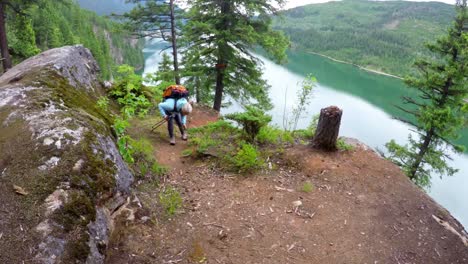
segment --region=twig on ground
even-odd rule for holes
[[[213,226],[224,229],[228,229],[223,226],[219,224],[213,223],[203,223],[203,226]]]

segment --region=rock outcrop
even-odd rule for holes
[[[110,116],[96,106],[96,99],[104,93],[98,79],[99,68],[90,51],[81,46],[69,46],[47,51],[23,62],[0,77],[0,256],[0,263],[19,263],[23,262],[44,263],[73,263],[77,262],[98,263],[103,261],[112,228],[112,214],[124,201],[134,177],[117,150],[112,132]]]

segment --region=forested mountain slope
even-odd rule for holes
[[[450,24],[455,14],[454,7],[443,3],[431,2],[380,1],[345,0],[343,1],[309,5],[284,11],[282,19],[276,19],[274,24],[275,28],[283,30],[290,38],[296,48],[318,53],[373,69],[402,76],[408,73],[415,58],[425,52],[424,43],[435,40],[437,36],[441,35]]]
[[[132,9],[134,5],[129,3],[126,3],[126,0],[103,0],[105,1],[99,0],[76,0],[77,3],[83,8],[96,12],[97,14],[104,15],[109,15],[112,13],[121,14],[131,10]]]
[[[10,52],[15,63],[19,62],[38,53],[42,50],[68,45],[81,44],[90,49],[100,66],[102,78],[110,78],[114,65],[125,63],[138,68],[142,67],[144,63],[142,49],[144,42],[132,38],[126,33],[121,30],[120,25],[106,18],[99,16],[93,12],[82,9],[72,1],[43,0],[29,7],[24,11],[25,15],[19,15],[11,11],[7,15],[7,29]]]

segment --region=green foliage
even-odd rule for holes
[[[241,143],[236,154],[232,158],[232,164],[235,170],[241,173],[251,172],[258,169],[262,167],[264,163],[260,157],[260,154],[256,148],[256,147],[248,143]]]
[[[223,157],[235,150],[235,143],[239,140],[240,136],[240,132],[237,128],[233,127],[230,123],[223,120],[222,120],[209,124],[203,127],[188,129],[191,136],[190,144],[196,147],[195,151],[196,151],[197,156],[211,155],[212,156]],[[234,144],[226,144],[226,142],[231,142]]]
[[[292,132],[292,134],[302,140],[306,141],[310,140],[314,137],[318,123],[319,117],[319,115],[317,114],[313,116],[311,121],[309,125],[306,129],[296,130]]]
[[[180,207],[182,207],[183,201],[181,196],[178,190],[173,187],[169,186],[166,187],[166,188],[162,190],[159,194],[159,200],[161,204],[165,210],[168,215],[171,216],[175,214]]]
[[[221,104],[222,95],[227,94],[233,99],[245,104],[250,104],[252,100],[256,101],[260,107],[267,108],[271,106],[268,96],[268,85],[262,77],[261,61],[253,55],[251,51],[258,46],[262,47],[271,58],[278,62],[284,62],[286,58],[286,50],[290,41],[281,33],[271,29],[271,16],[277,10],[274,5],[285,1],[281,0],[270,1],[264,0],[257,1],[247,0],[237,1],[195,0],[189,2],[190,8],[188,15],[188,20],[184,28],[182,41],[186,49],[184,56],[185,64],[188,69],[186,76],[196,76],[200,78],[192,78],[195,88],[200,89],[196,94],[211,94],[215,83],[217,88],[217,93],[215,97],[215,103]],[[202,89],[208,89],[208,91],[199,91]]]
[[[351,145],[346,143],[344,139],[343,138],[339,138],[337,141],[337,147],[339,150],[346,151],[350,151],[354,150],[354,147]]]
[[[154,82],[173,82],[174,80],[174,75],[175,77],[174,71],[172,67],[173,61],[170,56],[166,53],[164,52],[162,57],[162,61],[159,63],[158,70],[155,75],[153,79]]]
[[[252,106],[247,106],[245,112],[239,113],[235,113],[226,115],[225,118],[232,120],[236,122],[241,125],[248,141],[252,143],[255,139],[260,131],[261,128],[265,126],[270,122],[272,118],[270,115],[266,115],[262,110],[256,107]]]
[[[405,103],[412,105],[412,108],[402,110],[412,115],[416,121],[408,120],[404,121],[415,126],[418,134],[416,138],[409,136],[408,145],[399,145],[393,140],[386,144],[388,151],[388,158],[400,166],[407,175],[419,186],[429,186],[432,173],[440,175],[453,175],[457,170],[448,166],[447,162],[450,158],[447,154],[447,148],[451,147],[456,152],[462,151],[464,147],[458,146],[453,142],[459,137],[459,131],[466,123],[468,112],[465,100],[468,96],[468,84],[466,80],[468,76],[468,61],[466,55],[468,48],[467,33],[465,27],[468,22],[468,17],[466,9],[466,0],[457,5],[457,17],[453,25],[448,31],[447,35],[438,39],[434,44],[427,45],[428,50],[433,54],[430,58],[417,61],[415,65],[420,73],[405,80],[409,87],[419,90],[420,98],[414,98],[408,97],[404,98]]]
[[[309,193],[313,191],[315,188],[315,187],[312,183],[307,181],[308,182],[306,182],[301,186],[300,191],[305,193]]]
[[[443,35],[454,15],[453,6],[446,4],[434,2],[423,3],[400,1],[341,1],[303,6],[287,10],[282,12],[284,19],[274,19],[274,28],[285,32],[299,49],[315,52],[366,67],[402,76],[405,76],[412,71],[411,66],[416,56],[422,53],[428,54],[423,49],[423,43],[433,40],[435,36]]]
[[[285,113],[283,123],[285,130],[294,131],[297,129],[297,125],[302,114],[306,114],[305,110],[310,101],[312,95],[313,89],[316,86],[317,80],[312,74],[308,74],[304,80],[299,84],[300,88],[297,92],[297,100],[295,104],[296,105],[292,110],[292,117],[289,121],[286,112],[285,108]]]
[[[103,110],[104,111],[108,111],[109,101],[108,97],[104,96],[103,96],[99,97],[99,98],[96,103],[97,107]]]
[[[145,76],[145,81],[151,84],[153,93],[158,96],[163,94],[163,91],[169,86],[175,84],[174,80],[175,78],[175,74],[173,68],[172,69],[173,62],[171,58],[167,53],[163,53],[163,57],[161,62],[159,63],[157,72],[153,74],[149,74]]]
[[[8,16],[7,23],[9,42],[14,61],[20,61],[36,54],[41,50],[45,50],[66,45],[82,44],[90,50],[100,66],[102,78],[111,78],[113,66],[117,63],[127,63],[139,68],[143,64],[142,41],[135,42],[128,34],[121,30],[121,26],[117,23],[106,18],[97,16],[95,13],[81,9],[78,5],[71,1],[42,0],[40,1],[31,1],[27,8],[20,8],[26,15],[17,15],[12,10],[7,9]],[[113,46],[113,54],[110,53]]]
[[[137,169],[140,171],[136,171],[136,175],[143,177],[147,175],[145,174],[151,173],[157,176],[161,176],[167,173],[167,168],[162,166],[158,163],[154,157],[154,150],[153,146],[149,140],[145,138],[140,138],[139,140],[131,139],[130,140],[129,148],[131,152],[132,158],[134,159],[134,163],[138,165]]]
[[[265,126],[260,129],[260,130],[256,138],[256,141],[261,144],[270,144],[275,145],[287,143],[292,143],[294,142],[294,138],[291,132],[282,130],[276,127],[269,126]]]
[[[142,77],[134,73],[134,69],[128,65],[122,65],[118,67],[116,78],[111,90],[110,95],[115,98],[121,107],[121,111],[126,118],[138,115],[142,117],[146,115],[152,105],[150,101],[151,98],[147,98],[144,92],[144,87],[142,83]]]
[[[11,49],[11,55],[17,59],[21,60],[35,55],[39,53],[40,49],[36,45],[35,33],[32,27],[31,19],[22,15],[15,15],[13,18],[13,22],[8,25],[7,35]]]

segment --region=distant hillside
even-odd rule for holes
[[[109,15],[112,13],[120,14],[129,11],[133,8],[133,4],[126,3],[126,0],[76,0],[77,3],[83,8],[88,10],[93,11],[100,15]]]
[[[284,11],[282,19],[276,19],[274,25],[276,29],[282,30],[290,37],[296,48],[318,53],[373,69],[402,76],[406,75],[410,70],[415,57],[425,52],[423,47],[425,42],[432,41],[438,36],[444,33],[455,15],[454,7],[450,5],[436,2],[376,1],[346,0],[344,1],[309,5]]]

